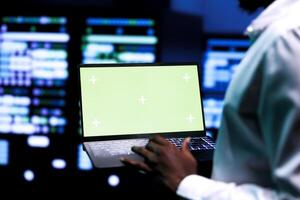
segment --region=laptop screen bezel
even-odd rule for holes
[[[122,139],[148,138],[150,138],[157,134],[158,134],[164,137],[171,137],[175,138],[180,137],[180,138],[185,137],[201,137],[206,136],[205,116],[204,115],[203,98],[202,100],[203,95],[201,87],[200,70],[198,63],[139,63],[129,64],[123,63],[121,64],[82,64],[78,65],[79,94],[80,114],[81,125],[80,128],[82,133],[81,138],[82,142],[95,141],[113,140]],[[127,134],[107,136],[85,136],[84,133],[83,114],[82,116],[83,111],[82,104],[82,98],[80,69],[83,68],[116,67],[159,67],[166,66],[164,67],[181,66],[190,66],[193,65],[197,66],[197,71],[200,96],[199,96],[201,104],[201,108],[203,125],[203,130],[195,131],[181,131],[173,132],[151,133],[141,133]]]

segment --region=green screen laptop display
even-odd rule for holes
[[[110,67],[81,67],[80,71],[83,129],[85,137],[98,136],[108,136],[138,134],[167,133],[186,131],[203,131],[204,129],[198,76],[197,65],[180,65],[176,66],[124,66],[120,67],[116,66]]]

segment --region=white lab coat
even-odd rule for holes
[[[266,9],[247,29],[249,35],[253,43],[240,64],[239,70],[233,79],[226,93],[222,121],[218,136],[213,168],[212,180],[196,175],[187,176],[180,184],[177,191],[178,195],[191,199],[269,199],[287,199],[300,198],[300,0],[277,0]]]

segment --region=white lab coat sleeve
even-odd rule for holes
[[[298,198],[296,198],[284,193],[278,193],[275,191],[266,188],[260,187],[256,185],[250,184],[237,185],[233,183],[226,183],[209,179],[198,175],[189,175],[182,180],[179,185],[177,189],[177,195],[185,199],[198,200],[293,200]]]
[[[272,177],[275,183],[274,187],[279,191],[284,191],[296,196],[300,196],[300,26],[299,28],[290,30],[282,34],[274,43],[265,55],[262,63],[264,67],[263,71],[262,88],[259,109],[259,121],[263,129],[262,131],[270,166]]]

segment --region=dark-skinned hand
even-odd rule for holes
[[[157,135],[154,138],[150,139],[145,147],[139,147],[135,146],[131,149],[136,153],[144,157],[144,161],[138,161],[125,158],[121,158],[121,161],[126,165],[132,166],[137,168],[146,172],[150,172],[157,175],[162,181],[167,186],[173,191],[175,192],[178,186],[182,179],[189,175],[197,173],[197,162],[189,150],[189,146],[188,148],[190,138],[186,138],[183,143],[181,149],[179,149],[161,136]]]

